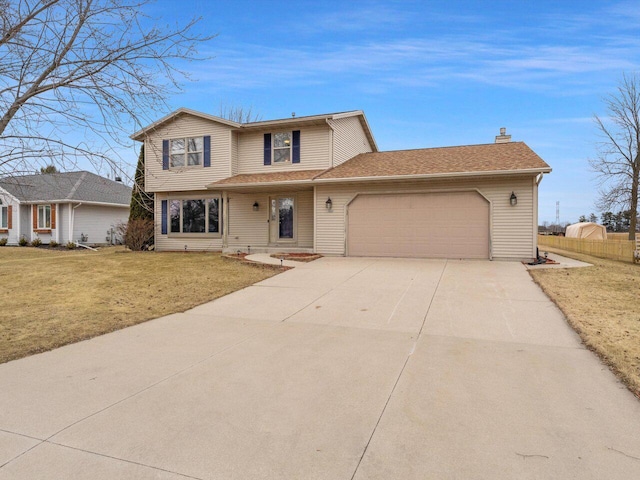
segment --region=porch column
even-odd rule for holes
[[[229,224],[228,220],[229,216],[229,199],[227,190],[222,192],[223,202],[222,217],[223,233],[222,242],[223,250],[228,247],[228,240]]]

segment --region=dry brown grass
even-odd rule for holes
[[[543,269],[531,271],[532,276],[545,292],[563,311],[569,322],[581,337],[584,343],[601,357],[640,399],[640,265],[598,258],[582,254],[557,250],[550,250],[563,255],[593,264],[593,267],[570,269]]]
[[[165,315],[180,312],[240,289],[276,274],[278,270],[223,258],[219,254],[171,252],[163,253],[126,251],[122,248],[107,248],[96,252],[86,251],[61,251],[15,247],[0,247],[0,363],[89,338]]]

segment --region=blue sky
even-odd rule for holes
[[[221,105],[249,107],[266,119],[360,109],[365,112],[380,149],[387,150],[484,143],[492,143],[502,126],[514,139],[524,141],[554,168],[540,185],[540,221],[555,221],[556,201],[560,201],[560,221],[576,222],[580,215],[596,211],[597,185],[587,159],[595,157],[598,138],[592,115],[606,116],[602,98],[614,91],[623,73],[640,71],[640,6],[637,2],[507,1],[255,1],[160,0],[146,12],[162,22],[186,21],[192,15],[201,16],[200,31],[218,36],[200,49],[210,60],[184,65],[195,81],[186,85],[184,92],[169,99],[171,109],[183,106],[218,115]]]

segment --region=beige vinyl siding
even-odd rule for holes
[[[238,150],[239,134],[236,132],[230,132],[231,136],[231,176],[238,174]]]
[[[296,222],[296,243],[290,246],[300,248],[313,248],[313,191],[308,191],[263,193],[251,194],[229,193],[229,216],[228,247],[232,249],[239,249],[246,252],[248,245],[252,248],[265,248],[269,246],[269,200],[271,196],[295,196]],[[256,200],[259,204],[259,211],[253,211],[253,205]]]
[[[190,236],[170,236],[167,234],[162,234],[162,209],[161,202],[170,198],[192,198],[200,196],[203,198],[206,196],[220,194],[220,192],[206,191],[190,191],[186,192],[177,192],[159,193],[155,195],[154,221],[155,223],[155,249],[159,251],[184,251],[186,245],[188,251],[222,251],[222,238],[205,236],[201,238]],[[224,224],[221,228],[227,228]],[[168,221],[168,228],[170,226]]]
[[[255,173],[264,173],[297,170],[325,169],[329,167],[329,125],[300,128],[300,163],[291,163],[264,165],[264,134],[285,131],[298,130],[294,126],[288,130],[276,129],[265,131],[240,133],[238,145],[238,174]]]
[[[239,249],[245,253],[248,246],[259,248],[267,246],[269,237],[269,225],[268,221],[269,209],[269,197],[268,193],[243,194],[231,192],[228,196],[229,197],[228,240],[228,246],[236,250]],[[253,210],[253,204],[257,201],[259,205],[259,209],[257,212]]]
[[[334,146],[333,153],[334,157],[333,162],[333,166],[337,166],[349,159],[361,153],[372,152],[371,146],[362,127],[359,117],[349,117],[329,121],[334,129],[333,136],[333,142]]]
[[[329,255],[345,255],[346,204],[359,193],[424,192],[450,191],[476,189],[490,201],[491,250],[493,258],[498,259],[502,258],[507,259],[528,258],[535,255],[535,243],[531,233],[534,210],[533,202],[535,185],[529,176],[471,180],[437,180],[394,182],[384,182],[364,184],[330,185],[317,185],[316,209],[317,213],[317,228],[316,249],[318,253]],[[513,190],[519,199],[516,207],[510,207],[509,198]],[[328,197],[332,199],[333,207],[332,212],[327,212],[325,204]]]
[[[231,176],[232,140],[231,127],[191,115],[182,115],[151,133],[145,143],[145,189],[150,192],[158,192],[200,190],[210,183]],[[206,168],[202,166],[162,170],[162,141],[166,139],[204,136],[211,135],[211,166]]]

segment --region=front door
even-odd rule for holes
[[[295,234],[295,198],[291,196],[270,197],[270,216],[269,220],[270,230],[270,244],[291,244],[296,241]]]

